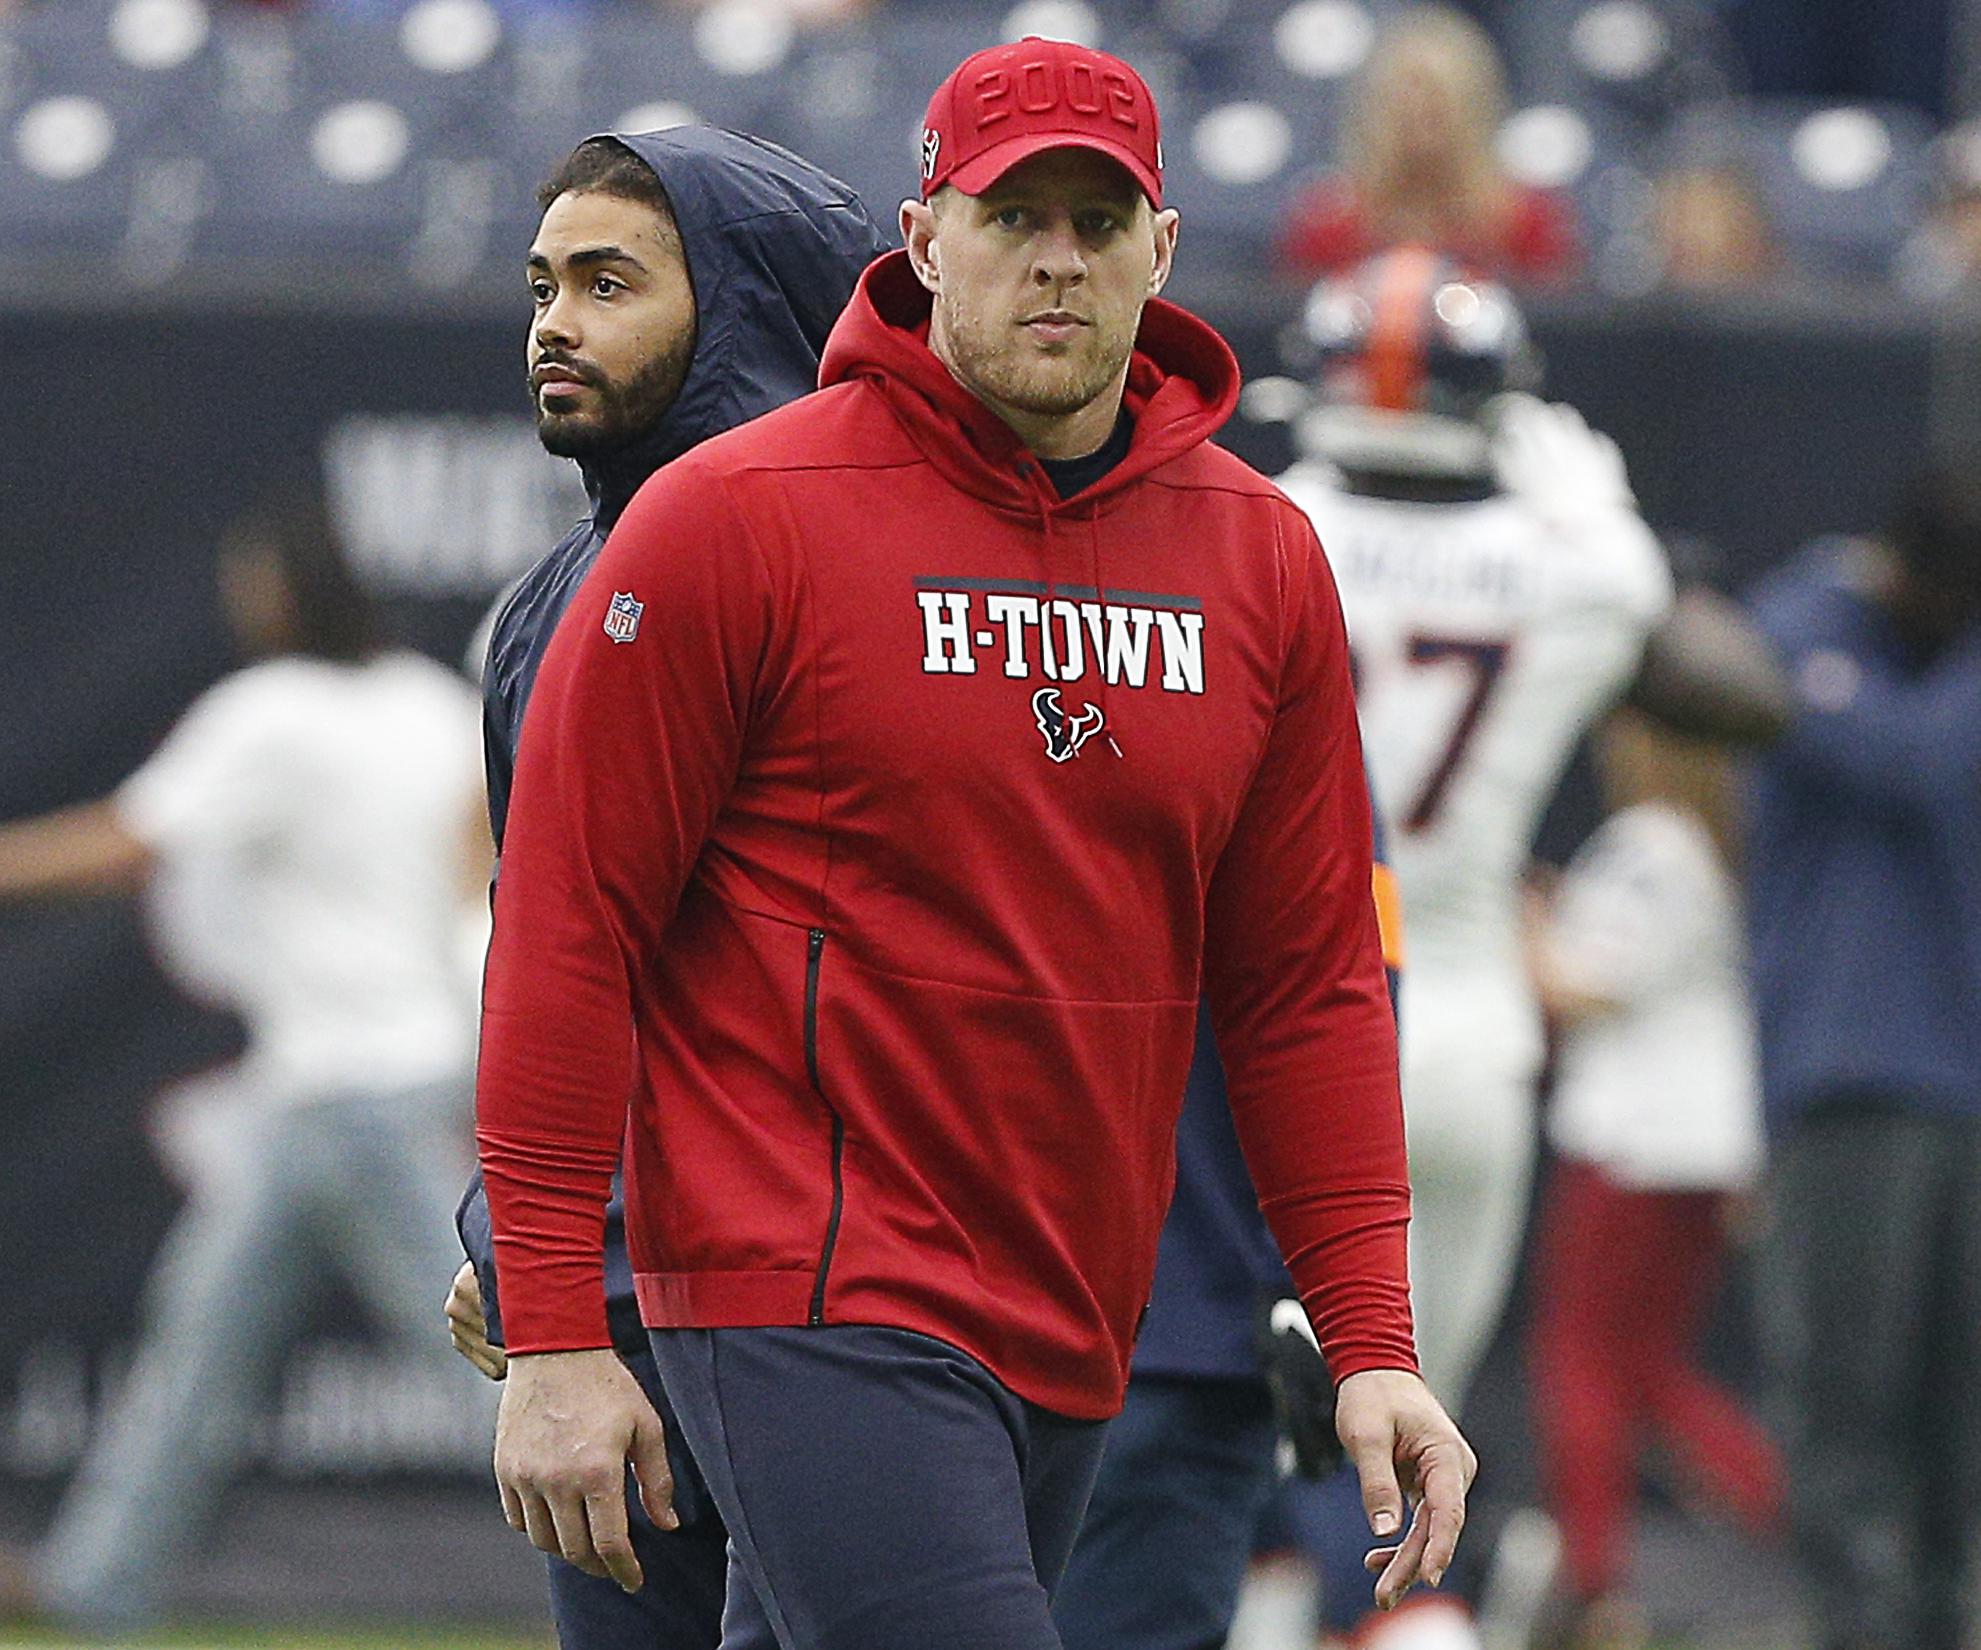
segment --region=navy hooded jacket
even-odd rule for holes
[[[494,620],[483,676],[485,746],[491,823],[499,855],[524,710],[543,655],[560,619],[629,501],[654,472],[708,439],[812,391],[824,342],[865,266],[890,247],[881,229],[849,188],[776,144],[708,127],[683,127],[657,133],[611,134],[653,169],[667,195],[682,241],[696,301],[698,336],[690,367],[670,408],[644,436],[596,460],[579,461],[593,512],[517,583]],[[606,1256],[608,1308],[614,1342],[628,1352],[645,1350],[621,1228],[622,1206],[616,1193],[608,1211]],[[456,1217],[460,1235],[478,1276],[491,1339],[502,1340],[488,1211],[478,1170]]]

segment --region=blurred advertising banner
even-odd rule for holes
[[[492,599],[584,511],[575,470],[541,452],[527,411],[518,325],[178,314],[0,319],[16,357],[40,362],[0,452],[0,707],[0,817],[15,818],[104,795],[144,760],[198,692],[237,665],[218,606],[214,552],[223,527],[273,476],[318,472],[351,561],[401,639],[456,667]],[[238,1027],[174,989],[151,952],[139,901],[110,898],[0,908],[0,1311],[12,1328],[0,1357],[0,1479],[53,1480],[68,1473],[130,1360],[148,1269],[180,1197],[172,1163],[197,1144],[184,1083],[238,1053]],[[335,1287],[308,1314],[308,1332],[277,1376],[250,1454],[284,1476],[486,1468],[487,1416],[431,1372],[385,1351],[352,1294]],[[444,1277],[432,1279],[432,1322],[441,1345]]]
[[[456,599],[484,602],[556,542],[586,506],[573,467],[544,455],[527,414],[473,417],[424,413],[352,413],[337,419],[322,436],[323,466],[331,507],[349,557],[365,583],[384,596],[417,602]]]
[[[318,466],[354,563],[411,643],[455,665],[493,596],[583,513],[575,471],[540,452],[525,408],[521,285],[515,312],[351,293],[324,312],[244,307],[196,294],[137,310],[0,312],[12,396],[0,461],[0,819],[102,796],[147,756],[196,694],[235,665],[216,603],[214,559],[220,531],[273,473]],[[157,1149],[161,1093],[236,1052],[237,1028],[174,990],[150,956],[134,902],[102,900],[0,911],[0,1275],[0,1477],[49,1480],[66,1474],[130,1353],[144,1278],[179,1197]],[[1961,382],[1965,346],[1917,317],[1694,310],[1649,304],[1626,310],[1535,306],[1550,388],[1620,441],[1652,523],[1711,539],[1736,585],[1817,531],[1868,528],[1928,435],[1938,385]],[[335,1296],[283,1373],[259,1449],[282,1472],[371,1472],[482,1458],[481,1423],[378,1355],[352,1298]],[[1299,295],[1265,288],[1182,294],[1224,327],[1255,377],[1299,370],[1281,346]],[[1295,396],[1251,404],[1224,439],[1268,471],[1292,460]],[[433,1279],[435,1335],[445,1284]]]

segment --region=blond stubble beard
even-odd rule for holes
[[[1030,347],[1019,337],[1000,344],[985,337],[982,328],[957,305],[938,294],[951,366],[964,383],[985,398],[1027,413],[1042,416],[1066,416],[1084,409],[1114,384],[1132,353],[1136,329],[1130,327],[1118,342],[1104,345],[1097,336],[1089,336],[1064,356],[1036,355],[1028,361],[1022,353]]]

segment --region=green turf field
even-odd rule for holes
[[[176,1629],[106,1646],[102,1650],[555,1650],[555,1640],[547,1627],[539,1635],[520,1634],[508,1626],[478,1631],[465,1626],[443,1631],[427,1627],[368,1626],[343,1629],[235,1626]],[[100,1641],[63,1635],[48,1630],[21,1628],[0,1620],[0,1650],[92,1650]],[[1743,1639],[1735,1643],[1658,1642],[1649,1650],[1804,1650],[1801,1646]]]
[[[426,1629],[367,1628],[342,1631],[243,1627],[220,1630],[190,1629],[145,1637],[142,1641],[118,1641],[113,1650],[273,1650],[555,1650],[549,1631],[538,1637],[518,1636],[506,1629],[478,1633],[463,1629],[438,1634]],[[0,1650],[81,1650],[97,1641],[62,1636],[12,1631],[0,1623]],[[1654,1645],[1650,1650],[1699,1650],[1688,1644]],[[1743,1645],[1740,1650],[1766,1650],[1760,1645]]]
[[[132,1641],[118,1641],[114,1650],[291,1650],[547,1650],[553,1642],[547,1632],[537,1636],[519,1636],[510,1630],[436,1632],[426,1629],[374,1627],[340,1630],[263,1627],[229,1627],[165,1632]],[[11,1630],[0,1624],[0,1650],[80,1650],[98,1641],[46,1632]]]

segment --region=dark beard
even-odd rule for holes
[[[555,457],[584,460],[612,452],[644,436],[669,411],[681,388],[693,358],[696,336],[692,330],[670,350],[654,358],[627,382],[616,384],[587,380],[598,395],[597,410],[581,414],[544,413],[531,382],[532,403],[538,407],[537,430],[541,445]]]

